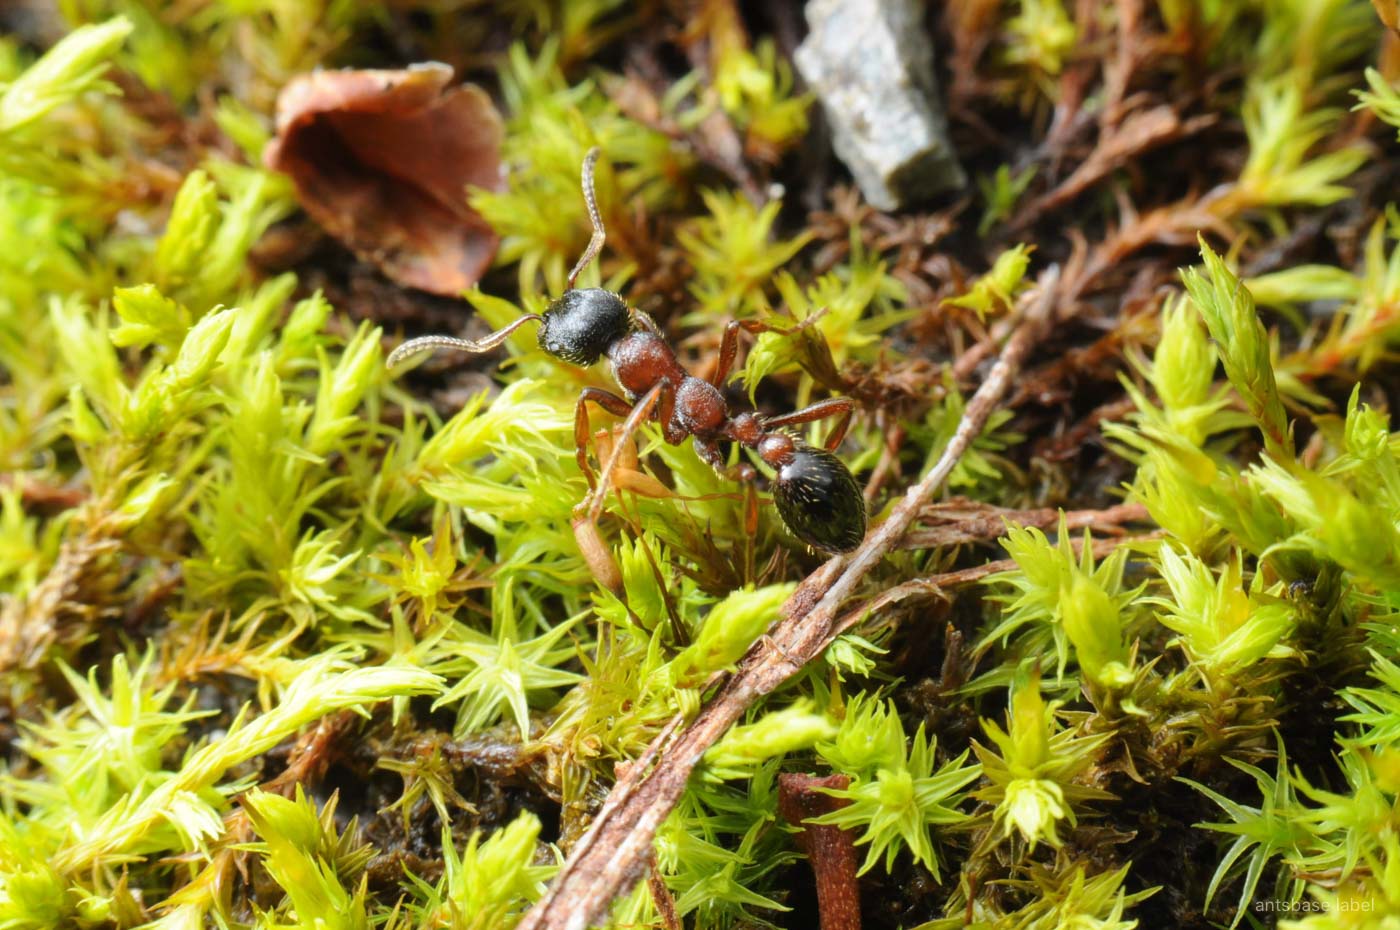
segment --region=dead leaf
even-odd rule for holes
[[[1400,3],[1395,0],[1372,0],[1373,5],[1379,17],[1385,25],[1393,31],[1400,33]]]
[[[294,79],[278,95],[277,135],[264,152],[265,165],[292,176],[303,208],[330,234],[399,283],[438,294],[456,295],[476,283],[491,263],[499,237],[467,203],[468,186],[499,190],[505,186],[499,157],[504,125],[488,95],[473,84],[447,88],[453,69],[441,63],[425,63],[402,70],[350,70],[317,72]]]

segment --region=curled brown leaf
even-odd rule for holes
[[[498,236],[468,204],[468,187],[503,189],[500,150],[503,121],[486,93],[472,84],[447,88],[453,69],[441,63],[426,63],[403,70],[350,70],[317,72],[294,79],[280,92],[277,108],[277,135],[264,152],[265,164],[292,177],[302,206],[326,231],[400,284],[443,295],[457,294],[473,285],[488,268],[498,245]]]

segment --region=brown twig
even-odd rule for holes
[[[262,790],[291,798],[297,786],[315,786],[321,782],[334,758],[338,745],[361,721],[359,714],[352,710],[341,710],[320,719],[315,726],[300,733],[289,749],[287,766],[283,771],[259,786]]]
[[[1199,196],[1192,194],[1173,203],[1139,214],[1125,198],[1120,205],[1121,223],[1091,249],[1084,249],[1077,259],[1066,263],[1064,299],[1072,306],[1095,286],[1106,273],[1123,266],[1127,258],[1152,245],[1183,247],[1194,246],[1199,235],[1206,232],[1228,239],[1232,231],[1226,219],[1236,211],[1234,203],[1240,196],[1236,187],[1226,184]]]
[[[1063,461],[1078,455],[1082,446],[1100,434],[1102,423],[1120,420],[1137,409],[1132,397],[1121,397],[1099,406],[1035,453],[1049,462]]]
[[[1026,205],[1008,225],[1008,230],[1013,233],[1022,231],[1046,213],[1062,207],[1134,159],[1153,149],[1199,132],[1216,121],[1213,115],[1183,120],[1171,106],[1164,104],[1153,108],[1132,113],[1109,134],[1104,136],[1085,160],[1059,185]]]
[[[53,484],[40,476],[17,473],[0,475],[0,490],[17,486],[20,490],[21,500],[26,509],[33,508],[63,510],[77,507],[88,498],[88,491],[74,484]]]
[[[1024,372],[1006,406],[1016,408],[1029,401],[1045,406],[1055,403],[1070,392],[1070,385],[1088,380],[1114,383],[1121,367],[1121,360],[1127,348],[1154,344],[1157,338],[1159,295],[1149,304],[1150,310],[1139,310],[1130,294],[1125,292],[1120,294],[1118,315],[1110,330],[1089,344],[1070,348],[1038,369]]]
[[[796,840],[799,848],[808,858],[815,877],[821,930],[860,930],[861,925],[854,832],[837,826],[812,824],[807,821],[850,805],[850,800],[831,795],[822,789],[846,789],[850,778],[838,773],[822,777],[797,773],[783,773],[778,776],[779,813],[791,824],[799,828]]]
[[[1052,161],[1057,165],[1064,150],[1081,127],[1088,125],[1089,117],[1083,107],[1096,76],[1102,68],[1098,54],[1082,53],[1072,57],[1060,74],[1055,95],[1056,100],[1052,120],[1041,146],[1052,155]],[[1085,51],[1100,43],[1101,15],[1094,0],[1076,0],[1073,16],[1076,30],[1080,37],[1079,49]]]
[[[992,575],[1018,568],[1014,559],[1005,559],[909,581],[891,588],[857,608],[848,612],[835,624],[833,632],[838,635],[856,624],[863,618],[894,603],[918,595],[940,596],[949,589],[977,582]],[[1153,541],[1164,537],[1161,530],[1140,535],[1092,540],[1091,551],[1095,559],[1102,558],[1121,546]],[[1070,542],[1076,555],[1082,552],[1083,539],[1075,539]]]
[[[519,924],[519,930],[581,930],[604,918],[612,901],[645,877],[656,830],[681,797],[690,774],[706,752],[755,701],[779,687],[825,648],[837,634],[837,610],[864,577],[899,542],[924,506],[933,498],[1001,401],[1049,317],[1058,293],[1059,269],[1055,265],[1043,272],[1038,286],[1027,298],[1027,310],[983,384],[971,398],[954,435],[935,464],[853,554],[833,558],[806,578],[784,605],[781,620],[752,646],[735,671],[685,730],[679,715],[651,744],[644,755],[622,774],[590,828],[578,843],[548,891]]]
[[[949,114],[974,126],[984,138],[996,138],[997,134],[979,114],[978,98],[989,93],[989,83],[979,65],[980,60],[996,38],[1000,0],[967,0],[967,2],[947,4],[943,15],[945,31],[952,43],[947,70],[949,81],[947,100]]]
[[[711,109],[690,135],[690,142],[702,159],[718,168],[735,182],[750,202],[760,207],[768,201],[767,192],[754,176],[745,159],[746,141],[727,113],[718,104],[718,93],[714,87],[716,47],[747,46],[749,39],[734,0],[708,0],[700,5],[690,27],[681,34],[680,43],[692,68],[705,78],[700,100]]]
[[[964,502],[959,509],[940,508],[934,512],[939,518],[952,521],[943,525],[914,530],[907,534],[899,545],[905,549],[923,549],[996,539],[1005,535],[1007,522],[1044,529],[1058,524],[1062,511],[1056,508],[1041,508],[1029,510],[1006,509]],[[1146,506],[1134,502],[1106,508],[1063,512],[1067,529],[1096,528],[1118,528],[1121,524],[1148,520]]]
[[[678,913],[675,900],[663,877],[656,868],[654,855],[651,872],[648,878],[648,886],[655,906],[661,917],[663,927],[667,930],[684,930],[684,925]]]

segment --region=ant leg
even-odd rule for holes
[[[724,479],[738,482],[743,486],[744,502],[743,539],[745,580],[751,580],[754,575],[753,557],[754,553],[754,540],[758,527],[758,500],[755,482],[757,471],[750,463],[742,461],[733,466],[728,465],[718,443],[695,437],[694,448],[700,458],[708,464]]]
[[[829,451],[834,450],[844,438],[849,427],[853,411],[853,402],[847,397],[837,397],[821,401],[790,413],[764,419],[764,428],[775,428],[811,422],[834,416],[839,417],[824,447]]]
[[[596,483],[594,474],[588,463],[587,445],[591,437],[591,428],[586,406],[590,401],[612,414],[626,418],[634,409],[625,399],[603,389],[589,387],[582,390],[576,405],[574,433],[577,461],[592,490]]]
[[[632,406],[603,468],[599,475],[597,487],[591,490],[587,518],[592,523],[601,516],[602,508],[611,484],[611,477],[616,468],[626,446],[640,427],[658,407],[664,413],[670,413],[674,404],[674,388],[669,380],[664,380],[655,385]]]
[[[611,478],[623,451],[639,427],[650,415],[664,395],[674,393],[668,380],[656,385],[634,405],[630,407],[619,438],[615,442],[598,478],[588,497],[575,508],[572,524],[576,540],[585,561],[596,580],[625,602],[625,592],[621,572],[609,548],[600,535],[597,524],[609,489]],[[622,399],[603,391],[598,391],[587,399],[597,400],[607,410],[614,401],[626,404]],[[583,411],[582,397],[577,409]],[[587,430],[585,417],[584,436],[586,442]],[[600,400],[599,395],[609,398],[606,402]]]
[[[718,443],[696,437],[694,441],[694,448],[698,456],[709,465],[724,479],[744,483],[752,483],[757,476],[756,470],[747,462],[742,461],[732,467],[728,465]]]
[[[723,333],[718,362],[714,373],[709,380],[712,386],[722,390],[736,360],[738,345],[738,334],[740,330],[753,334],[768,332],[787,333],[792,331],[755,320],[734,320],[727,324]]]

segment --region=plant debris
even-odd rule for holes
[[[849,777],[839,774],[819,776],[783,772],[779,777],[779,811],[790,824],[798,828],[797,845],[808,857],[815,877],[821,930],[860,930],[861,925],[855,845],[852,833],[837,826],[814,823],[816,817],[829,814],[849,805],[849,801],[834,796],[823,789],[841,790],[849,787]]]
[[[426,63],[398,71],[374,70],[320,71],[294,79],[280,93],[277,104],[277,134],[264,151],[266,166],[292,176],[300,204],[326,231],[400,284],[444,295],[459,294],[474,285],[489,267],[500,238],[468,203],[469,187],[498,191],[505,189],[499,151],[504,129],[496,109],[483,89],[469,85],[448,86],[453,69],[440,63]]]

